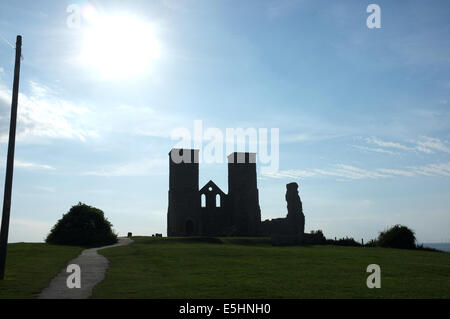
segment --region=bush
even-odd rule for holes
[[[380,233],[377,241],[377,245],[383,247],[397,248],[408,249],[412,249],[416,248],[416,240],[414,232],[405,226],[400,225],[396,225],[385,231]]]
[[[274,246],[279,246],[302,245],[321,245],[326,243],[326,239],[323,234],[321,230],[311,231],[310,233],[306,233],[295,235],[288,235],[272,234],[270,237],[270,243]]]
[[[100,209],[81,203],[79,203],[70,209],[68,213],[64,214],[51,230],[46,239],[46,243],[52,244],[84,246],[91,247],[96,247],[117,243],[117,234],[114,233],[112,229],[112,224],[104,217],[104,213]]]
[[[364,246],[367,247],[376,247],[377,245],[377,240],[371,239],[373,240],[368,241]]]
[[[323,234],[322,230],[316,230],[318,231],[311,230],[310,234],[305,234],[307,238],[307,242],[310,242],[316,244],[326,244],[326,239],[324,235]]]
[[[344,246],[348,246],[357,247],[362,246],[361,243],[358,242],[353,239],[355,238],[344,237],[346,238],[341,238],[337,240],[329,239],[327,239],[326,244],[331,245]]]

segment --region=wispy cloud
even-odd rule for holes
[[[418,139],[414,141],[409,141],[408,144],[396,142],[388,141],[384,141],[374,137],[366,138],[366,143],[379,146],[381,148],[370,148],[366,146],[356,146],[356,147],[364,150],[368,150],[376,152],[381,152],[393,154],[395,153],[390,150],[394,149],[398,151],[419,152],[423,153],[430,154],[437,152],[441,152],[450,153],[450,146],[445,142],[437,138],[423,136]]]
[[[15,160],[13,164],[17,167],[29,169],[43,169],[47,170],[54,169],[52,166],[44,164],[40,164],[31,162],[24,162],[19,160]]]
[[[93,130],[83,128],[83,119],[90,111],[87,107],[76,105],[69,101],[59,97],[58,93],[45,86],[31,80],[29,83],[30,90],[30,94],[19,93],[18,119],[17,132],[17,139],[22,140],[30,140],[37,137],[76,139],[83,141],[87,138],[96,136],[97,133]],[[8,138],[9,118],[11,98],[11,91],[4,86],[0,84],[0,142],[5,142]]]
[[[53,167],[49,165],[36,163],[32,162],[23,161],[15,159],[14,162],[14,166],[15,168],[34,169],[39,169],[50,170],[54,169]],[[2,160],[1,158],[1,162],[0,166],[5,167],[6,163],[6,159],[4,157]]]
[[[384,173],[388,176],[390,177],[399,176],[404,176],[411,177],[416,175],[416,171],[415,173],[414,170],[410,170],[394,169],[386,169],[380,168],[382,169],[377,169],[378,172]]]
[[[368,178],[370,179],[385,178],[390,176],[376,170],[370,170],[357,167],[351,165],[341,164],[335,164],[333,168],[327,169],[316,169],[314,170],[318,175],[338,177],[348,179],[364,179]]]
[[[394,155],[392,154],[396,154],[395,152],[381,148],[375,148],[364,146],[357,145],[353,145],[353,147],[357,148],[364,151],[373,152],[389,154]]]
[[[151,158],[149,159],[143,159],[126,163],[122,163],[110,165],[103,166],[90,171],[83,172],[82,175],[110,177],[133,176],[165,175],[168,171],[168,162],[166,158]]]
[[[273,173],[267,173],[262,175],[273,178],[303,178],[324,176],[342,178],[346,179],[381,178],[388,177],[388,175],[381,172],[373,171],[364,169],[349,165],[341,164],[336,164],[329,168],[321,169],[316,168],[308,170],[281,170],[277,172]]]
[[[408,151],[414,150],[414,147],[410,147],[399,143],[388,141],[383,141],[377,138],[373,137],[369,138],[367,138],[366,141],[368,143],[377,145],[381,147],[390,148],[401,150]]]
[[[300,178],[311,177],[317,175],[315,171],[313,170],[302,170],[293,169],[289,170],[279,170],[275,172],[265,173],[261,174],[264,176],[278,179],[291,178]]]
[[[145,106],[123,105],[118,105],[97,113],[94,119],[95,126],[102,134],[117,133],[134,136],[144,136],[153,137],[170,138],[173,128],[180,127],[186,127],[191,128],[192,122],[186,120],[186,119],[176,115],[167,113],[165,110],[160,110]]]
[[[450,162],[446,163],[439,163],[420,166],[409,166],[401,169],[383,168],[367,169],[344,164],[335,164],[328,168],[320,169],[316,168],[308,170],[297,170],[293,169],[289,170],[281,170],[277,172],[263,174],[263,176],[277,179],[292,178],[326,177],[335,177],[340,179],[349,180],[372,179],[392,178],[401,176],[403,177],[426,176],[442,176],[446,177],[450,176]]]
[[[421,139],[416,142],[416,150],[426,153],[434,153],[435,151],[439,151],[443,152],[450,153],[450,147],[448,146],[438,138],[424,137],[421,138]]]
[[[440,163],[436,164],[431,164],[423,166],[419,166],[411,167],[410,168],[416,175],[435,176],[450,176],[450,163]]]

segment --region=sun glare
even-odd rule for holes
[[[85,29],[84,40],[83,39],[81,58],[84,64],[91,69],[100,73],[104,78],[113,79],[121,79],[130,77],[145,72],[160,55],[158,42],[155,37],[153,27],[148,23],[143,21],[132,15],[108,15],[106,16],[96,16],[91,22],[89,27]]]

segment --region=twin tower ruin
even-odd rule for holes
[[[199,151],[194,149],[172,149],[169,155],[169,184],[167,224],[167,236],[267,236],[275,233],[286,234],[302,234],[304,230],[304,219],[301,202],[297,190],[298,185],[294,183],[288,184],[286,198],[288,202],[288,217],[261,222],[261,213],[258,194],[256,167],[256,153],[240,152],[234,152],[228,156],[228,194],[226,194],[211,180],[199,189]],[[294,199],[289,201],[288,197]]]

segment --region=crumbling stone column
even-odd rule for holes
[[[287,215],[287,219],[289,226],[289,232],[294,235],[300,234],[304,234],[305,218],[303,213],[302,204],[298,191],[298,185],[295,181],[286,185],[286,194],[285,198],[286,198],[288,214]]]

